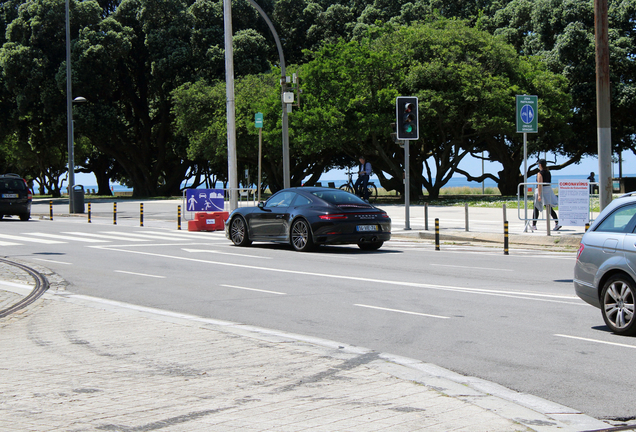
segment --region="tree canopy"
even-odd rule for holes
[[[272,20],[281,39],[289,70],[301,77],[300,105],[290,115],[291,184],[313,183],[328,169],[353,165],[359,154],[368,155],[384,189],[403,192],[404,153],[391,139],[391,123],[395,121],[395,96],[416,95],[420,102],[420,139],[411,143],[411,192],[418,195],[424,188],[434,197],[455,173],[476,181],[493,178],[503,194],[515,194],[523,162],[521,136],[515,132],[515,94],[539,95],[539,133],[528,142],[530,155],[548,151],[566,157],[565,167],[596,151],[596,125],[593,0],[330,0],[270,0],[258,2]],[[131,186],[136,196],[177,195],[186,180],[197,185],[227,179],[226,102],[222,2],[218,0],[70,0],[73,96],[84,96],[89,102],[74,108],[77,171],[95,173],[101,193],[108,193],[109,179]],[[17,171],[39,184],[41,191],[60,194],[66,177],[66,77],[64,0],[6,0],[0,9],[0,171]],[[233,14],[238,160],[241,167],[256,169],[258,142],[253,122],[255,112],[264,113],[264,180],[273,191],[282,187],[280,64],[272,35],[257,11],[246,0],[233,0]],[[631,113],[636,103],[633,23],[636,18],[636,0],[610,0],[610,65],[612,85],[612,134],[615,151],[636,150],[635,125]],[[463,157],[482,156],[502,164],[502,171],[477,177],[458,168]]]

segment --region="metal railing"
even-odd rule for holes
[[[535,220],[533,216],[535,206],[534,199],[536,188],[540,183],[534,182],[528,182],[526,183],[519,183],[517,195],[518,201],[518,219],[526,222],[526,228],[523,230],[526,231],[529,223]],[[599,190],[599,183],[591,181],[589,191],[589,219],[590,223],[594,221],[593,209],[599,198],[599,194],[591,192]],[[545,221],[550,218],[549,211],[545,212],[547,216],[543,217],[544,206],[542,205],[538,207],[540,214],[536,219],[538,221]],[[550,187],[554,190],[558,191],[559,185],[551,182]],[[528,207],[528,202],[530,202],[532,206]],[[558,204],[551,207],[558,208]]]

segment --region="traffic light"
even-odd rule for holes
[[[404,97],[396,97],[397,140],[415,140],[419,139],[419,130],[418,101],[418,97]]]

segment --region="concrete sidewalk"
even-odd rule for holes
[[[436,431],[576,431],[602,429],[609,425],[568,408],[530,395],[515,392],[490,382],[454,373],[431,364],[325,340],[174,313],[78,295],[65,291],[66,283],[44,267],[27,264],[47,277],[52,285],[45,295],[26,308],[0,320],[0,431],[170,431]],[[15,266],[0,263],[0,310],[15,303],[30,291],[31,276]]]

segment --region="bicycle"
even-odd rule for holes
[[[348,182],[344,184],[338,189],[344,190],[353,194],[357,195],[354,187],[355,183],[352,179],[354,173],[350,169],[346,173],[348,177]],[[367,182],[368,197],[368,201],[371,202],[377,200],[378,194],[377,188],[373,182]]]

